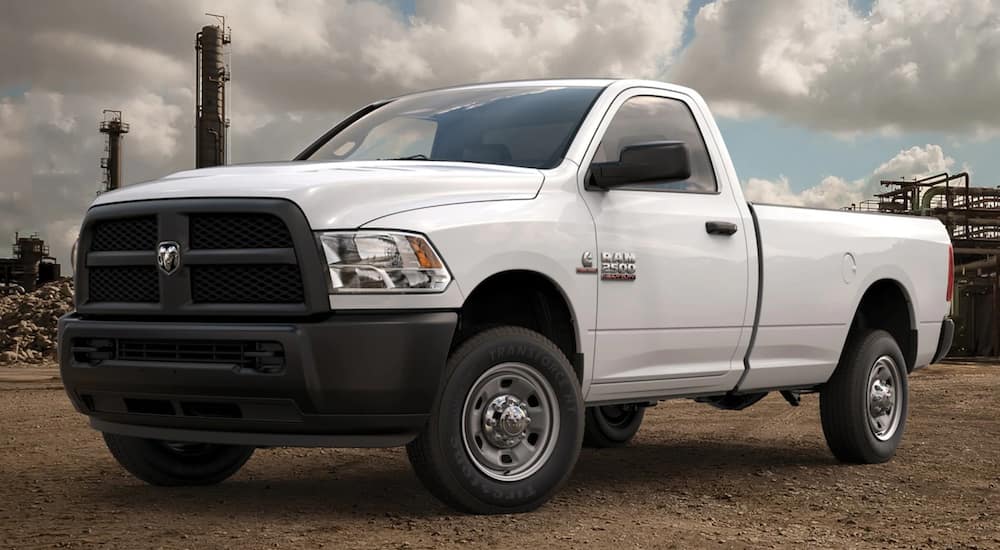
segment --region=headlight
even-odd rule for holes
[[[387,292],[410,293],[431,293],[444,291],[451,280],[451,276],[441,259],[426,238],[416,234],[385,231],[360,231],[356,232],[324,232],[317,235],[328,265],[331,293],[383,293]]]

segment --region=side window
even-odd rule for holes
[[[619,160],[622,149],[627,146],[650,141],[683,141],[689,150],[691,166],[691,176],[689,180],[646,184],[622,188],[644,190],[654,189],[665,190],[709,193],[717,191],[718,186],[704,140],[692,114],[686,104],[678,100],[654,96],[637,96],[626,100],[614,116],[593,158],[593,162],[614,162]]]

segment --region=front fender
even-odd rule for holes
[[[391,215],[366,224],[364,229],[396,229],[414,231],[427,235],[448,266],[462,294],[462,300],[474,291],[477,286],[492,275],[507,271],[532,271],[547,277],[565,296],[578,330],[577,339],[584,354],[584,384],[588,385],[594,346],[593,332],[596,327],[597,273],[577,273],[584,252],[596,253],[596,237],[593,221],[579,194],[557,191],[543,194],[531,201],[494,201],[438,206]],[[416,302],[416,296],[401,295],[392,298],[401,308]],[[442,304],[452,307],[456,303],[439,294]],[[422,299],[432,302],[434,298],[424,295]],[[366,297],[356,296],[358,303]]]

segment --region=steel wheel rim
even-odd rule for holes
[[[870,429],[875,438],[881,441],[889,440],[896,434],[901,418],[901,374],[897,363],[890,356],[884,355],[876,359],[869,371],[868,382],[866,386],[866,412]]]
[[[523,363],[508,362],[493,366],[481,375],[472,386],[465,399],[462,418],[462,433],[465,450],[474,466],[481,472],[494,480],[510,482],[521,480],[531,476],[544,466],[554,449],[559,429],[559,412],[555,393],[550,383],[534,369]]]

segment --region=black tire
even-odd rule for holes
[[[538,333],[520,327],[501,327],[485,330],[467,340],[454,351],[448,361],[442,383],[442,390],[422,433],[406,447],[408,456],[417,476],[428,490],[446,504],[460,511],[479,514],[516,513],[530,511],[545,503],[568,479],[579,455],[583,433],[584,409],[579,383],[569,361],[553,343]],[[474,454],[489,444],[476,435],[474,443],[468,443],[471,426],[479,425],[475,419],[485,419],[495,398],[481,398],[491,385],[482,381],[498,371],[496,385],[513,389],[510,381],[502,378],[504,365],[515,365],[541,384],[548,384],[543,403],[551,404],[544,425],[548,427],[544,439],[535,439],[538,459],[528,463],[533,467],[522,471],[523,479],[507,480],[501,478],[513,471],[489,470],[481,458],[473,458]],[[488,450],[502,457],[503,451],[490,446]],[[529,428],[542,429],[542,421],[537,424],[529,424]],[[526,429],[524,442],[532,437]],[[524,403],[527,408],[531,398],[526,397]]]
[[[587,447],[600,448],[623,447],[632,439],[639,429],[644,418],[645,408],[638,404],[623,404],[617,405],[587,407],[586,412],[585,430],[583,444]]]
[[[882,330],[874,330],[848,338],[841,361],[829,382],[821,388],[820,409],[823,431],[830,450],[840,462],[865,464],[886,462],[893,456],[901,441],[905,427],[908,405],[908,385],[906,364],[898,344],[890,334]],[[883,416],[872,411],[884,412],[887,401],[875,401],[873,395],[884,396],[886,388],[892,389],[889,395],[895,396],[890,412]],[[878,378],[885,368],[896,371],[891,384],[882,383],[876,388],[874,378]],[[878,419],[886,416],[890,419],[880,423]]]
[[[244,465],[254,452],[254,447],[210,444],[170,442],[104,433],[105,442],[111,453],[123,468],[137,478],[150,484],[160,486],[178,486],[211,485],[221,482],[235,473]]]

